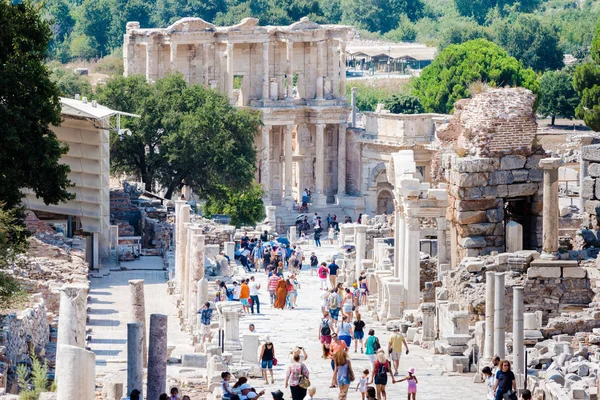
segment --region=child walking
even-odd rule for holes
[[[365,369],[357,384],[356,391],[360,391],[362,398],[362,400],[365,400],[365,398],[367,390],[367,386],[369,379],[369,369]]]
[[[408,395],[407,399],[410,400],[416,400],[417,387],[418,381],[415,375],[414,376],[415,369],[411,367],[408,371],[408,376],[399,380],[397,380],[393,383],[403,382],[401,381],[407,381],[408,385]]]

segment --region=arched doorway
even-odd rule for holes
[[[391,214],[394,210],[394,206],[393,197],[392,193],[388,190],[382,190],[378,193],[377,200],[377,215],[387,214]]]

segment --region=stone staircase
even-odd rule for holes
[[[338,222],[343,223],[345,215],[350,215],[355,219],[354,210],[346,210],[341,205],[331,204],[324,207],[319,207],[309,206],[308,212],[302,213],[297,210],[290,210],[284,206],[277,206],[275,216],[276,214],[277,223],[276,228],[278,233],[287,233],[290,226],[294,226],[299,215],[306,214],[310,223],[312,224],[312,219],[315,212],[322,218],[323,226],[326,226],[326,219],[328,214],[337,215]]]

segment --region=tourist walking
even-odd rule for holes
[[[357,310],[355,314],[355,320],[353,324],[354,326],[354,335],[355,353],[357,352],[357,348],[360,341],[360,349],[362,354],[364,350],[364,332],[365,322],[361,320],[361,315]]]
[[[286,373],[285,386],[286,390],[289,386],[291,392],[292,400],[304,400],[307,393],[307,389],[310,385],[309,376],[309,372],[306,366],[300,360],[300,355],[295,355],[293,363],[288,368]]]
[[[233,301],[240,301],[241,288],[237,281],[234,281],[233,284],[234,286],[232,290],[233,292]]]
[[[283,310],[285,308],[287,296],[287,282],[282,278],[284,277],[279,277],[279,279],[276,286],[276,299],[274,304],[274,308],[282,309]]]
[[[311,255],[310,260],[310,264],[311,276],[313,276],[313,271],[317,269],[318,265],[318,259],[314,252],[312,252]]]
[[[371,363],[371,367],[373,370],[374,366],[377,352],[381,347],[379,340],[375,335],[375,331],[371,328],[368,332],[368,337],[365,344],[365,353],[368,357]]]
[[[331,288],[335,288],[336,286],[337,273],[339,268],[339,266],[335,263],[333,259],[332,258],[331,262],[328,267],[329,271],[329,278],[331,286]]]
[[[503,400],[505,394],[512,390],[516,392],[516,382],[514,373],[511,370],[511,366],[510,362],[506,360],[502,360],[499,365],[500,365],[500,369],[496,372],[496,378],[494,388],[495,396],[495,400]]]
[[[418,381],[415,375],[414,374],[415,370],[411,367],[408,371],[408,376],[399,380],[393,383],[398,383],[400,382],[407,381],[408,385],[408,396],[407,400],[416,400],[417,387]]]
[[[340,305],[342,309],[344,314],[346,315],[343,316],[348,318],[348,322],[352,321],[352,317],[354,309],[355,309],[354,302],[354,296],[349,288],[345,288],[345,293]]]
[[[271,306],[273,306],[275,302],[276,296],[277,285],[280,279],[280,277],[273,271],[272,275],[268,278],[268,287],[270,298],[270,302]]]
[[[263,259],[264,249],[260,240],[259,242],[258,240],[257,244],[252,251],[252,257],[256,271],[256,272],[260,272]]]
[[[494,381],[492,377],[492,371],[490,367],[486,366],[481,371],[483,375],[487,393],[486,400],[493,400],[495,399],[494,390]]]
[[[337,288],[334,287],[331,291],[331,293],[328,298],[328,304],[329,310],[332,320],[336,321],[337,323],[339,314],[341,298],[341,295],[338,294]]]
[[[286,281],[286,288],[287,292],[286,297],[286,304],[288,308],[288,309],[292,309],[295,307],[293,306],[295,299],[295,295],[294,286],[290,276]]]
[[[256,307],[257,314],[260,314],[260,304],[259,295],[260,283],[256,282],[254,276],[251,276],[249,286],[251,303],[250,305],[251,313],[254,314],[254,309],[255,305]]]
[[[329,275],[329,270],[325,262],[322,262],[317,272],[317,274],[320,280],[320,289],[323,290],[327,290],[328,288],[328,284],[327,279]],[[312,274],[312,268],[311,270],[311,276]],[[315,258],[316,260],[316,255]],[[312,262],[312,257],[311,260]]]
[[[328,229],[328,238],[330,242],[330,244],[333,244],[335,236],[335,227],[334,229],[333,225],[330,225]]]
[[[334,356],[334,365],[335,365],[333,374],[332,385],[337,384],[339,391],[338,400],[346,400],[347,395],[350,384],[355,379],[354,374],[352,368],[351,362],[345,351],[337,351]]]
[[[324,311],[319,327],[319,341],[323,344],[329,345],[332,341],[332,337],[331,337],[333,329],[332,324],[330,319],[330,315],[328,311]]]
[[[206,302],[203,306],[198,312],[200,315],[201,330],[202,336],[201,342],[204,344],[207,338],[209,343],[210,343],[212,339],[211,324],[211,319],[213,310],[210,306],[210,302]]]
[[[262,346],[261,353],[259,359],[261,363],[261,367],[264,380],[265,380],[265,384],[269,384],[267,375],[267,371],[269,371],[271,379],[271,384],[274,384],[273,369],[273,365],[275,357],[275,353],[274,346],[269,337],[267,335],[265,342]]]
[[[409,354],[408,346],[404,337],[400,332],[400,328],[396,325],[393,330],[393,334],[389,337],[388,348],[388,352],[393,363],[394,369],[394,375],[397,376],[398,375],[398,371],[400,359],[402,354],[403,346],[404,345],[406,349],[406,354]]]
[[[363,375],[360,377],[356,387],[356,391],[360,391],[362,400],[365,400],[367,390],[367,386],[369,382],[369,369],[365,369],[364,371],[363,369]]]
[[[249,279],[242,279],[240,287],[240,301],[242,304],[243,308],[243,312],[247,314],[248,313],[250,312],[249,302],[250,294],[250,290],[248,285]]]
[[[322,247],[321,244],[320,238],[321,232],[319,230],[315,229],[314,234],[314,239],[316,248],[317,247]]]
[[[387,400],[386,387],[388,381],[386,376],[389,374],[392,380],[392,383],[395,383],[390,364],[383,350],[379,349],[376,354],[376,359],[372,375],[372,379],[376,386],[377,395],[377,399],[383,400]]]
[[[346,314],[342,318],[342,322],[340,322],[338,330],[338,334],[339,338],[345,342],[348,347],[350,347],[353,334],[352,323],[348,322],[348,318]]]

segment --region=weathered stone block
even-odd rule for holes
[[[183,367],[200,368],[207,368],[207,355],[200,353],[189,353],[187,354],[183,354],[181,359]]]
[[[525,168],[530,170],[535,169],[539,167],[539,160],[545,157],[543,155],[539,155],[535,154],[537,155],[532,155],[528,157],[525,166]]]
[[[529,173],[528,180],[532,182],[543,182],[543,171],[539,169],[533,169],[529,171]]]
[[[588,168],[588,173],[590,177],[600,177],[600,163],[591,163]]]
[[[581,148],[581,158],[586,161],[599,162],[600,162],[600,144],[594,144],[596,145],[591,145],[585,146]]]
[[[458,195],[461,199],[470,200],[480,200],[485,198],[483,195],[481,187],[473,187],[469,188],[459,188],[458,191]]]
[[[561,278],[561,267],[530,267],[527,271],[527,276],[529,279],[534,278]]]
[[[513,170],[512,173],[514,180],[514,182],[524,182],[528,180],[529,172],[529,170],[525,169],[521,169],[517,170]]]
[[[459,368],[458,366],[461,365],[462,367],[462,371],[467,371],[468,369],[469,358],[464,356],[456,356],[446,355],[444,358],[444,367],[447,372],[457,372]]]
[[[587,274],[587,272],[585,268],[581,267],[563,267],[563,278],[586,278]]]
[[[584,211],[588,214],[596,215],[600,215],[600,201],[596,200],[586,200],[584,204]]]
[[[496,187],[495,185],[496,192],[496,196],[500,198],[503,198],[508,196],[508,186],[510,185],[497,185]]]
[[[523,183],[519,184],[508,185],[508,189],[509,192],[508,196],[511,197],[530,196],[536,194],[538,190],[539,185],[535,183]]]
[[[510,170],[519,169],[523,168],[527,160],[525,156],[517,155],[507,155],[509,156],[502,157],[500,161],[500,170]]]
[[[468,237],[462,238],[460,243],[463,248],[467,248],[469,249],[476,248],[482,248],[486,247],[486,242],[484,237],[480,236],[470,236],[472,237]]]
[[[475,223],[486,222],[486,211],[455,211],[455,220],[460,224],[471,224]]]
[[[488,173],[454,173],[452,177],[453,180],[452,183],[461,187],[468,187],[483,186],[488,180]]]
[[[498,171],[494,171],[489,174],[489,179],[488,184],[491,185],[509,184],[513,183],[514,179],[513,174],[509,171],[504,170],[500,170]]]
[[[479,272],[483,270],[484,266],[484,262],[482,261],[470,261],[465,263],[465,268],[466,266],[467,271],[472,272]]]
[[[486,214],[487,222],[499,222],[503,221],[504,217],[504,213],[503,209],[497,209],[499,208],[495,209],[490,209],[486,211]]]
[[[600,178],[596,178],[595,181],[595,197],[596,199],[600,199]]]
[[[496,208],[498,205],[498,200],[494,199],[484,199],[480,200],[455,200],[455,208],[461,211],[475,211],[484,210],[492,208]]]
[[[485,172],[493,171],[498,169],[499,165],[498,159],[494,158],[481,158],[465,157],[463,158],[456,158],[454,161],[454,167],[458,172],[462,173]]]
[[[486,247],[502,247],[504,244],[504,236],[485,236],[486,243]]]
[[[461,225],[458,227],[459,233],[462,237],[471,236],[475,236],[492,235],[496,226],[496,223],[479,223],[477,224]]]

